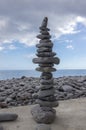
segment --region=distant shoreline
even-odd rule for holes
[[[40,77],[41,73],[42,72],[38,72],[35,70],[0,70],[0,80],[11,79],[14,77],[15,78],[21,78],[23,75],[27,77]],[[82,69],[78,70],[80,69],[66,69],[68,70],[65,69],[63,70],[57,70],[57,71],[53,73],[53,77],[58,78],[58,77],[69,76],[85,76],[86,74],[86,70]]]

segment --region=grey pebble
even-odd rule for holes
[[[18,117],[18,115],[17,114],[9,113],[0,113],[0,122],[7,121],[13,121],[17,119]]]

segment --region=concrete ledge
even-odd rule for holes
[[[57,117],[53,124],[51,124],[51,126],[52,130],[86,130],[86,98],[82,98],[80,99],[76,99],[64,101],[60,101],[59,103],[59,107],[56,108],[57,113]],[[0,109],[0,113],[7,112],[7,113],[10,112],[17,113],[19,116],[17,120],[12,122],[8,122],[0,123],[4,128],[4,130],[34,130],[34,129],[37,125],[37,124],[32,118],[32,116],[30,112],[32,106],[24,106],[20,107],[16,107],[5,109]]]

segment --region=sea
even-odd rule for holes
[[[34,70],[0,70],[0,80],[3,80],[15,78],[21,78],[22,76],[31,77],[40,77],[41,73]],[[57,70],[57,71],[53,73],[53,76],[56,78],[66,76],[86,76],[86,69],[65,69],[63,70]]]

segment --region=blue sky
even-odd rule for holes
[[[44,17],[47,16],[49,20],[48,22],[48,26],[50,29],[50,33],[52,36],[51,40],[54,44],[53,51],[57,53],[57,55],[60,59],[60,64],[56,66],[54,66],[58,69],[86,69],[86,4],[85,0],[81,1],[82,0],[78,0],[78,4],[77,5],[77,0],[71,0],[69,3],[69,0],[63,0],[65,1],[59,0],[50,0],[46,1],[40,0],[40,3],[39,1],[31,0],[18,0],[20,1],[14,0],[6,0],[0,1],[0,70],[12,70],[21,69],[19,70],[26,69],[35,69],[37,65],[33,64],[31,60],[35,57],[36,49],[38,49],[34,46],[38,43],[38,39],[36,37],[39,33],[39,27]]]

